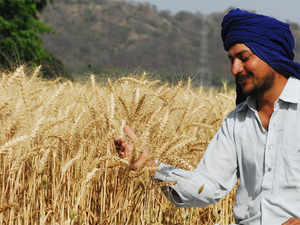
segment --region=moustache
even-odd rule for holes
[[[245,82],[244,81],[248,78],[252,77],[253,75],[249,73],[250,74],[246,74],[244,75],[240,74],[236,75],[235,79],[237,83],[241,84]]]

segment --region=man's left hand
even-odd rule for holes
[[[294,218],[290,218],[289,220],[282,224],[283,225],[300,225],[300,219]]]

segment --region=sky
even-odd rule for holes
[[[280,20],[284,21],[288,21],[295,22],[300,24],[300,0],[128,0],[135,2],[147,2],[153,5],[156,5],[158,9],[168,10],[174,13],[182,10],[194,12],[200,12],[204,14],[209,14],[213,12],[222,12],[231,7],[238,7],[242,9],[254,10],[258,13],[274,17]]]

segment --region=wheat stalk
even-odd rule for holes
[[[7,149],[21,142],[23,142],[31,137],[32,136],[27,135],[23,135],[23,136],[18,137],[12,140],[5,143],[4,145],[0,146],[0,154],[6,153],[5,152],[5,151],[9,150]]]
[[[117,156],[112,136],[126,139],[123,129],[127,123],[134,129],[139,140],[134,144],[138,153],[147,148],[155,158],[162,162],[188,170],[192,170],[202,157],[206,147],[226,115],[234,106],[234,89],[220,93],[215,90],[200,88],[193,88],[190,80],[185,87],[181,82],[173,87],[167,83],[160,85],[158,81],[151,81],[146,78],[122,78],[113,83],[109,80],[105,83],[99,84],[93,76],[86,82],[45,81],[38,78],[38,69],[30,71],[31,76],[25,76],[25,68],[21,68],[12,73],[2,73],[0,96],[0,122],[3,131],[0,135],[0,224],[112,224],[214,224],[218,222],[224,224],[233,223],[234,191],[216,205],[201,209],[177,209],[168,202],[161,192],[160,187],[174,183],[157,183],[151,180],[158,167],[147,167],[134,171],[130,170],[131,161]],[[200,194],[206,189],[200,185],[198,190]]]

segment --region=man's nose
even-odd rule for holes
[[[234,76],[235,76],[243,72],[244,67],[243,66],[243,62],[241,60],[237,59],[235,59],[232,64],[232,69],[231,67],[232,73]]]

